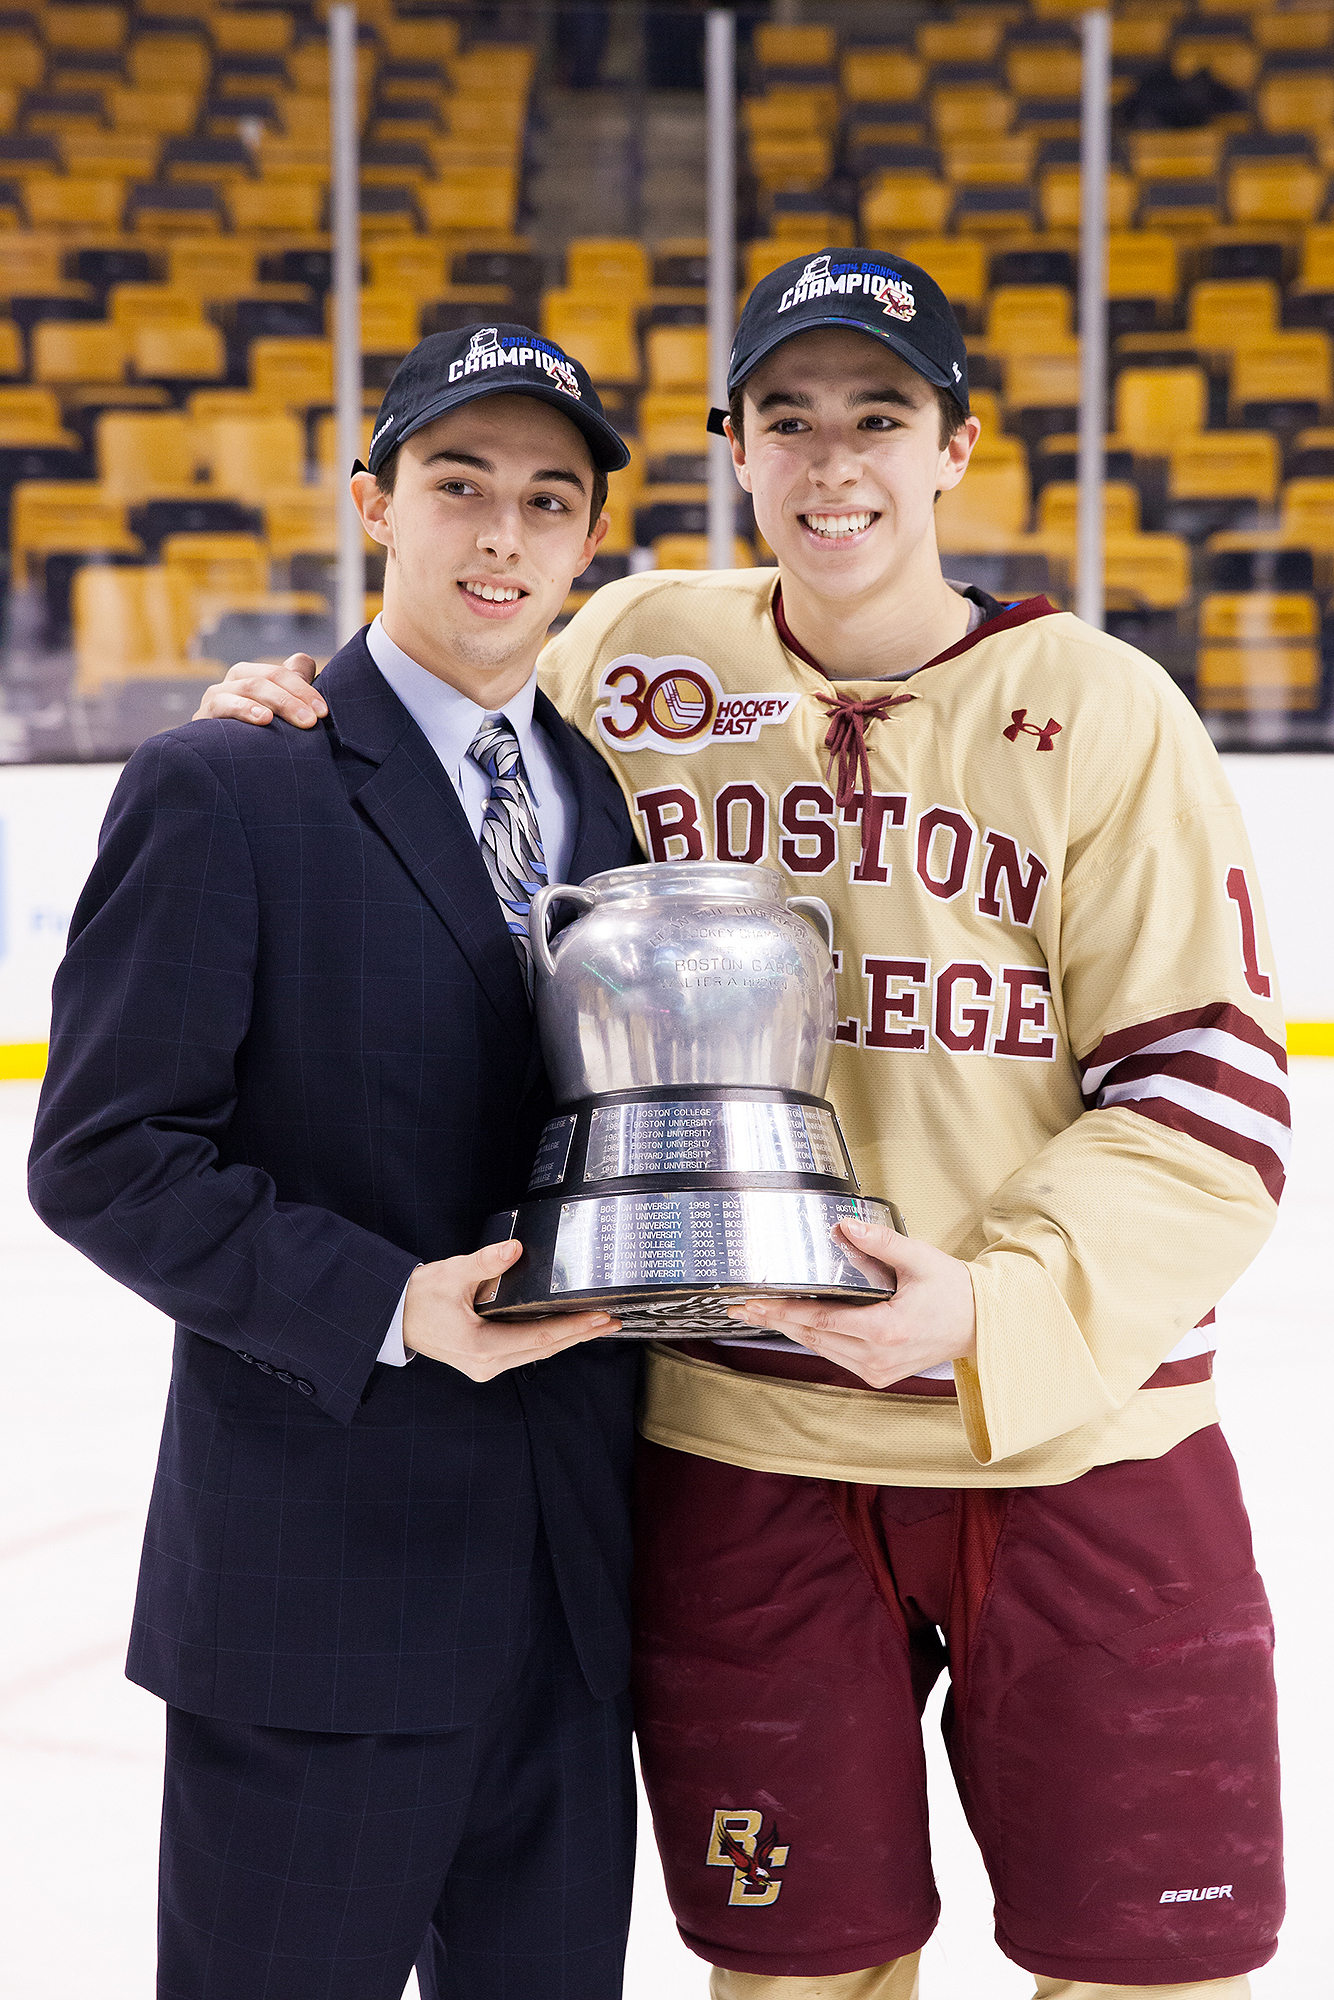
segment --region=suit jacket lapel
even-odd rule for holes
[[[376,668],[361,634],[327,665],[318,683],[328,702],[334,730],[342,746],[375,766],[362,782],[352,784],[351,797],[384,838],[455,939],[499,1015],[523,1042],[532,1038],[532,1021],[522,971],[476,840],[456,792],[425,737]]]

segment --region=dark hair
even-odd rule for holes
[[[594,465],[589,522],[589,532],[593,530],[605,507],[609,485],[607,473]],[[386,457],[375,475],[379,490],[386,498],[393,494],[401,445],[395,447]]]
[[[967,415],[960,401],[949,388],[933,385],[939,416],[939,448],[944,449],[956,433],[967,420]],[[734,434],[744,448],[743,405],[745,387],[744,382],[733,392],[729,402],[729,416]]]

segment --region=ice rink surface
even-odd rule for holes
[[[5,1390],[0,1415],[0,1989],[15,2000],[146,2000],[153,1991],[154,1877],[162,1727],[160,1704],[122,1678],[122,1661],[169,1366],[168,1323],[49,1235],[27,1207],[22,1174],[38,1087],[0,1084],[0,1299],[3,1303]],[[1288,1847],[1289,1917],[1277,1958],[1252,1979],[1257,2000],[1310,2000],[1329,1991],[1328,1920],[1321,1920],[1334,1852],[1328,1805],[1334,1790],[1329,1691],[1331,1650],[1329,1405],[1334,1384],[1334,1323],[1326,1267],[1334,1206],[1334,1061],[1294,1063],[1295,1160],[1278,1227],[1264,1253],[1220,1309],[1218,1380],[1224,1427],[1239,1462],[1277,1623]],[[924,1955],[923,2000],[1029,2000],[1033,1981],[1000,1956],[991,1940],[990,1893],[954,1796],[936,1731],[940,1690],[928,1716],[934,1850],[945,1915]],[[707,1971],[679,1942],[669,1917],[645,1814],[627,2000],[704,2000]]]

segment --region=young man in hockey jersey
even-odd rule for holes
[[[869,253],[835,250],[766,278],[747,303],[732,356],[730,429],[735,463],[779,572],[648,573],[602,589],[543,656],[548,688],[616,770],[651,857],[764,861],[834,909],[840,1014],[831,1089],[863,1187],[905,1207],[913,1237],[860,1236],[899,1276],[892,1303],[853,1312],[754,1302],[733,1346],[705,1340],[653,1349],[642,1421],[637,1728],[670,1894],[686,1942],[714,1966],[714,2000],[909,2000],[938,1907],[929,1861],[919,1711],[947,1668],[946,1742],[995,1891],[998,1941],[1049,2000],[1108,2000],[1119,1993],[1243,2000],[1247,1972],[1272,1956],[1282,1903],[1270,1619],[1211,1386],[1212,1310],[1272,1227],[1288,1139],[1282,1019],[1245,830],[1205,731],[1157,665],[1039,598],[1006,607],[946,582],[935,543],[933,498],[963,476],[978,424],[967,415],[966,354],[946,300],[925,272]],[[214,712],[310,712],[300,676],[239,670]]]

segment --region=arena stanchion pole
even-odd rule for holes
[[[1107,365],[1107,179],[1110,161],[1110,14],[1102,8],[1082,15],[1081,193],[1079,295],[1080,347],[1076,614],[1101,630],[1105,614],[1105,546],[1104,501]]]
[[[706,16],[707,202],[709,245],[708,302],[708,377],[711,405],[722,410],[727,407],[727,371],[736,311],[735,24],[732,12],[714,7]],[[711,436],[708,441],[708,532],[710,569],[731,569],[735,563],[734,549],[736,481],[727,440]]]
[[[330,94],[334,244],[334,298],[335,410],[337,469],[337,551],[336,640],[341,647],[364,624],[365,552],[363,532],[349,488],[350,469],[361,453],[362,374],[360,304],[359,179],[357,40],[356,6],[339,1],[329,8]]]

